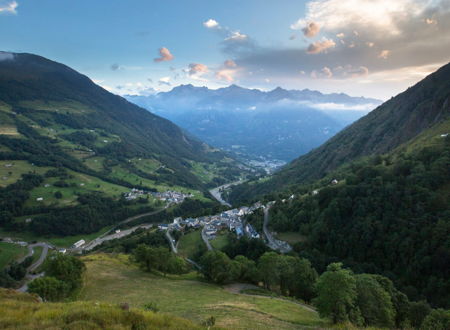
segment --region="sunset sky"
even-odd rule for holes
[[[38,54],[68,65],[88,76],[97,83],[118,94],[146,94],[187,83],[214,88],[223,87],[233,83],[245,87],[269,90],[279,86],[290,89],[315,89],[325,92],[342,92],[356,96],[365,96],[386,99],[399,93],[450,60],[450,0],[334,0],[312,1],[286,0],[167,0],[163,1],[125,0],[0,0],[0,50],[12,52],[26,52]]]

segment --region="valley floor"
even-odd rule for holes
[[[194,273],[178,276],[170,276],[164,277],[144,272],[128,261],[128,257],[124,255],[115,255],[98,254],[82,257],[87,267],[84,282],[84,286],[79,295],[79,300],[115,303],[129,303],[131,307],[141,308],[146,304],[151,302],[156,304],[162,313],[166,313],[189,319],[197,323],[201,322],[213,315],[216,319],[216,326],[235,329],[286,329],[321,328],[325,326],[326,322],[320,319],[317,313],[296,303],[279,299],[238,294],[219,286],[204,282]]]

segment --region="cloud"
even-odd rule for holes
[[[220,27],[219,23],[215,20],[214,19],[210,19],[206,21],[203,23],[203,27],[204,26],[207,28],[211,29],[218,28]]]
[[[1,52],[0,50],[0,61],[14,60],[14,55],[13,53],[5,52]]]
[[[224,69],[217,71],[215,75],[216,79],[221,80],[223,80],[229,82],[233,82],[234,80],[234,75],[235,71],[233,70]]]
[[[4,14],[2,13],[9,14],[17,14],[17,10],[18,4],[16,1],[8,1],[0,0],[0,14]]]
[[[387,59],[388,58],[390,54],[390,50],[383,50],[379,52],[378,57],[379,58],[383,59]]]
[[[316,36],[320,31],[320,25],[317,23],[313,21],[307,21],[303,19],[300,19],[296,22],[294,23],[289,27],[293,30],[301,30],[305,36],[310,38]]]
[[[209,70],[207,66],[203,64],[199,63],[191,63],[190,65],[189,63],[189,68],[188,72],[190,76],[194,76],[195,75],[199,76],[208,72]]]
[[[310,77],[314,79],[323,78],[331,78],[333,77],[333,73],[330,68],[326,67],[324,67],[319,71],[313,70],[311,73]]]
[[[237,67],[237,65],[234,61],[229,59],[230,60],[226,60],[224,63],[224,66],[228,68],[233,68]]]
[[[362,66],[358,67],[354,67],[351,65],[347,65],[345,66],[340,66],[333,68],[334,77],[344,79],[349,78],[353,78],[364,77],[368,75],[370,70],[366,67]]]
[[[328,39],[324,38],[321,41],[317,41],[309,45],[307,49],[307,53],[310,54],[317,54],[325,51],[330,48],[332,48],[336,46],[336,44],[332,39]]]
[[[154,59],[154,62],[159,62],[170,61],[174,59],[174,57],[171,53],[166,47],[163,47],[159,49],[159,51],[160,57]]]
[[[110,66],[110,67],[112,71],[116,71],[122,69],[122,68],[119,64],[115,63]]]
[[[239,32],[240,31],[233,31],[226,39],[225,37],[225,41],[242,42],[248,40],[248,36]]]
[[[158,83],[161,87],[161,85],[165,85],[170,87],[171,85],[170,80],[172,79],[169,77],[163,77],[158,80]]]
[[[316,36],[320,31],[320,25],[314,22],[311,22],[307,24],[307,26],[302,29],[302,33],[303,32],[305,36],[310,38]]]

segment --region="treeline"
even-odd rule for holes
[[[447,187],[450,182],[450,144],[448,139],[445,145],[427,148],[413,154],[402,154],[394,158],[390,156],[379,156],[351,165],[347,172],[341,173],[342,179],[338,185],[326,187],[318,191],[317,195],[310,194],[286,203],[278,201],[271,211],[271,226],[277,231],[297,231],[307,238],[306,242],[297,243],[295,249],[303,256],[309,259],[319,271],[323,271],[328,264],[339,259],[358,273],[368,272],[381,274],[390,278],[413,300],[427,299],[433,306],[450,307],[450,200]]]
[[[220,284],[235,282],[244,282],[256,284],[262,283],[265,289],[287,296],[297,298],[314,305],[322,317],[328,318],[335,324],[340,324],[348,322],[359,327],[368,327],[372,326],[386,328],[446,329],[450,322],[450,312],[441,309],[433,310],[425,301],[415,302],[410,302],[405,294],[396,289],[392,281],[382,275],[366,274],[354,274],[351,270],[343,268],[341,263],[331,263],[320,277],[307,259],[289,255],[280,255],[274,252],[266,252],[256,262],[242,255],[231,258],[225,253],[218,251],[207,251],[200,260],[201,272],[207,280]]]
[[[25,277],[27,272],[27,268],[32,265],[33,260],[33,256],[28,256],[30,257],[25,258],[21,263],[13,262],[5,267],[5,268],[0,270],[0,287],[11,288],[17,287],[20,281]]]
[[[82,286],[82,276],[85,270],[85,265],[81,260],[75,257],[58,253],[58,254],[52,256],[45,262],[44,266],[45,276],[34,280],[29,285],[28,292],[37,294],[45,301],[58,301],[69,297]]]
[[[179,257],[175,255],[166,247],[153,247],[143,244],[134,249],[132,255],[135,261],[139,264],[140,268],[148,272],[158,271],[164,274],[164,277],[167,274],[182,274],[188,272],[190,268],[186,263],[183,258]]]
[[[138,229],[131,234],[125,237],[113,240],[103,242],[103,243],[95,248],[95,252],[96,251],[131,254],[134,249],[143,244],[150,247],[161,247],[170,248],[169,244],[165,235],[164,231],[159,231],[150,232],[144,229]]]

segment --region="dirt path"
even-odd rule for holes
[[[234,294],[238,294],[247,296],[263,298],[270,299],[275,299],[290,302],[294,304],[298,305],[309,311],[316,313],[318,312],[313,308],[300,302],[287,299],[280,297],[274,297],[261,295],[251,294],[242,293],[241,291],[244,290],[252,289],[256,289],[261,288],[255,285],[246,283],[235,283],[224,286],[224,289],[229,292]]]

